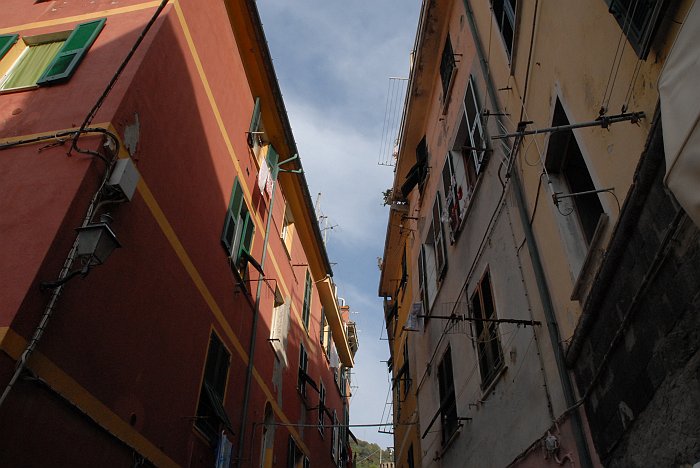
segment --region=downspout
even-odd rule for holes
[[[261,273],[257,286],[256,297],[253,312],[253,320],[249,348],[247,369],[241,420],[239,432],[238,450],[236,462],[236,467],[241,467],[244,453],[243,449],[245,442],[245,434],[248,412],[256,346],[257,332],[257,325],[258,321],[261,296],[264,275]],[[277,162],[270,172],[273,177],[272,192],[269,205],[262,251],[260,263],[261,270],[264,271],[269,236],[277,184],[277,178],[280,171],[280,166],[293,160],[298,159],[296,155],[282,162]]]
[[[528,222],[529,218],[526,205],[524,199],[522,186],[517,169],[511,174],[516,202],[529,251],[535,279],[542,303],[550,339],[558,370],[567,407],[573,407],[577,402],[570,377],[566,367],[564,353],[560,346],[561,339],[551,296],[546,280],[543,266],[532,228]],[[465,9],[474,40],[482,71],[495,112],[495,116],[499,123],[505,128],[496,92],[496,88],[491,77],[474,16],[469,0],[464,0]],[[592,462],[585,436],[583,424],[579,412],[576,410],[571,413],[572,427],[580,463],[582,467],[593,467]],[[526,74],[529,78],[529,69]]]

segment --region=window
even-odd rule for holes
[[[297,445],[292,436],[289,436],[288,443],[288,451],[286,467],[289,468],[309,468],[309,461],[308,459]]]
[[[265,143],[263,138],[264,134],[264,131],[262,127],[261,110],[261,106],[260,97],[255,97],[254,107],[249,128],[247,135],[248,144],[252,151],[259,168],[261,166],[263,153],[261,150]]]
[[[424,315],[429,315],[430,309],[429,287],[428,282],[427,273],[426,250],[425,245],[422,245],[419,252],[418,263],[418,288],[420,300]],[[426,325],[427,323],[427,317],[426,319]]]
[[[401,193],[405,199],[417,184],[421,195],[424,187],[424,184],[428,174],[428,162],[429,156],[426,137],[424,136],[416,147],[416,163],[407,173],[405,182],[401,185]]]
[[[497,24],[501,32],[509,59],[511,59],[514,46],[514,41],[515,23],[517,7],[517,0],[492,0],[492,7]]]
[[[472,196],[479,176],[483,170],[485,162],[485,141],[473,78],[470,75],[464,99],[463,114],[458,129],[457,135],[453,146],[453,150],[448,152],[442,174],[445,203],[450,230],[450,238],[451,244],[455,242]]]
[[[195,425],[207,438],[211,442],[217,440],[221,426],[231,429],[231,424],[223,406],[223,399],[225,391],[230,361],[230,355],[216,334],[212,333],[207,354],[203,379],[197,409]]]
[[[320,332],[319,336],[321,348],[326,356],[326,359],[329,359],[330,355],[329,346],[330,348],[331,332],[330,328],[323,306],[321,309]]]
[[[409,447],[407,457],[407,467],[410,468],[415,468],[414,456],[413,451],[413,445],[412,443]]]
[[[503,359],[499,334],[497,318],[490,279],[490,271],[486,272],[477,286],[471,298],[471,305],[476,333],[477,347],[482,384],[482,388],[487,387],[495,378],[503,366]]]
[[[451,354],[451,349],[448,347],[442,359],[438,365],[438,382],[440,402],[441,438],[442,445],[445,445],[456,431],[458,427],[458,419],[457,414]]]
[[[324,436],[325,413],[326,409],[325,406],[326,392],[324,384],[323,384],[322,379],[319,383],[319,394],[318,417],[318,429],[322,437]]]
[[[396,295],[398,296],[398,292],[404,292],[407,283],[408,277],[408,270],[407,259],[406,244],[404,244],[402,249],[401,272],[401,277],[397,293]]]
[[[331,448],[331,454],[334,461],[337,465],[338,459],[338,452],[339,432],[337,414],[336,410],[334,410],[332,419],[333,423],[332,435]]]
[[[299,361],[298,378],[297,389],[300,394],[303,398],[306,398],[306,384],[309,379],[308,372],[308,356],[303,344],[300,344],[300,352]]]
[[[19,90],[64,82],[72,76],[80,62],[104,26],[106,18],[80,24],[72,31],[53,33],[41,35],[24,37],[20,42],[17,35],[0,35],[0,58],[9,53],[11,48],[22,47],[17,50],[19,54],[0,81],[0,91]]]
[[[448,33],[446,40],[441,59],[440,68],[440,73],[443,95],[443,102],[446,102],[452,80],[456,67],[453,50],[449,34]]]
[[[403,354],[403,362],[401,367],[398,371],[393,384],[398,387],[399,401],[404,401],[408,395],[412,382],[410,368],[408,344],[408,340],[404,341]]]
[[[236,176],[231,196],[225,218],[224,226],[221,237],[221,242],[231,261],[232,265],[237,271],[243,275],[250,252],[254,231],[254,224],[244,200],[242,188],[238,178]]]
[[[573,131],[568,130],[551,134],[549,139],[545,163],[555,192],[560,195],[574,195],[557,199],[556,207],[558,211],[557,219],[569,260],[573,278],[578,277],[589,248],[599,228],[599,224],[606,219],[598,193],[584,193],[596,190],[595,186]],[[568,125],[569,121],[560,100],[556,100],[552,126]]]
[[[281,238],[288,254],[291,254],[292,248],[292,242],[294,230],[294,221],[289,204],[287,204],[285,208],[285,212],[284,216],[282,229],[280,235]]]
[[[655,33],[661,18],[661,13],[663,8],[667,2],[664,0],[606,0],[610,12],[615,18],[626,35],[631,45],[640,59],[646,59],[651,46],[651,42]]]
[[[270,336],[270,341],[278,358],[286,367],[288,364],[286,353],[286,349],[288,337],[290,308],[291,300],[288,296],[284,301],[279,290],[276,286],[271,329]]]
[[[433,246],[435,255],[436,280],[440,281],[447,269],[447,264],[445,238],[442,219],[443,213],[440,196],[438,192],[433,206],[432,215],[432,223],[429,235],[429,237]]]
[[[312,287],[312,283],[311,276],[309,270],[306,271],[305,289],[303,302],[302,313],[302,317],[304,326],[307,331],[309,330],[310,313],[311,301]]]

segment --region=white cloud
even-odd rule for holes
[[[315,201],[316,193],[322,193],[320,206],[323,213],[328,216],[330,225],[338,225],[330,235],[330,243],[340,242],[349,247],[374,243],[380,238],[379,246],[383,246],[383,235],[386,225],[386,209],[382,203],[382,191],[391,186],[392,172],[390,168],[377,165],[379,146],[346,122],[330,121],[325,118],[323,111],[289,99],[288,104],[290,118],[311,193]]]
[[[380,423],[389,387],[386,363],[389,353],[388,342],[379,340],[383,327],[383,303],[376,295],[379,274],[375,257],[382,255],[388,211],[382,204],[382,192],[390,187],[393,176],[391,168],[378,165],[389,76],[406,76],[421,2],[401,0],[354,0],[350,2],[319,0],[258,0],[265,31],[312,197],[322,192],[321,210],[335,227],[329,234],[327,246],[332,260],[340,263],[333,269],[340,293],[357,315],[352,315],[358,324],[360,342],[353,384],[357,385],[351,405],[351,423]],[[377,433],[377,428],[352,428],[353,433],[359,438],[386,446],[394,445],[391,436]]]

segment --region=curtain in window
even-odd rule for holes
[[[49,64],[54,58],[63,45],[64,41],[53,42],[29,46],[28,50],[24,52],[19,61],[9,73],[9,77],[2,85],[2,89],[8,89],[17,88],[35,85],[37,81]]]

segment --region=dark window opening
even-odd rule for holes
[[[438,366],[438,380],[440,403],[441,435],[441,441],[444,446],[456,431],[458,427],[458,422],[454,384],[452,363],[451,356],[451,350],[449,346]]]
[[[309,379],[307,371],[308,371],[308,356],[303,344],[300,344],[300,351],[299,362],[298,377],[297,388],[300,394],[304,398],[306,398],[306,385]]]
[[[512,56],[514,41],[515,22],[517,7],[517,0],[492,0],[492,6],[495,18],[501,32],[508,55],[510,59]]]
[[[447,95],[454,70],[456,65],[455,63],[454,54],[450,38],[448,33],[442,55],[440,66],[440,73],[443,93],[443,97]]]
[[[211,442],[217,439],[219,431],[222,425],[231,431],[231,424],[223,406],[223,400],[227,379],[230,360],[230,354],[216,335],[212,334],[210,340],[205,366],[205,370],[197,409],[195,425],[207,438]]]
[[[639,58],[646,59],[650,48],[651,42],[660,22],[662,10],[666,3],[665,0],[606,0],[610,13],[614,16]]]
[[[488,386],[497,376],[503,365],[503,359],[500,338],[498,332],[498,322],[492,321],[497,318],[490,280],[490,272],[487,270],[471,298],[471,304],[477,340],[477,347],[479,359],[479,366],[482,379],[482,388]]]
[[[554,133],[550,137],[546,160],[547,169],[553,174],[560,174],[565,181],[570,193],[573,194],[596,190],[596,189],[572,130]],[[569,198],[575,211],[569,214],[577,217],[582,233],[587,245],[592,241],[600,218],[604,211],[597,192],[583,195],[577,195]],[[569,121],[561,103],[557,99],[552,126],[569,125]]]

